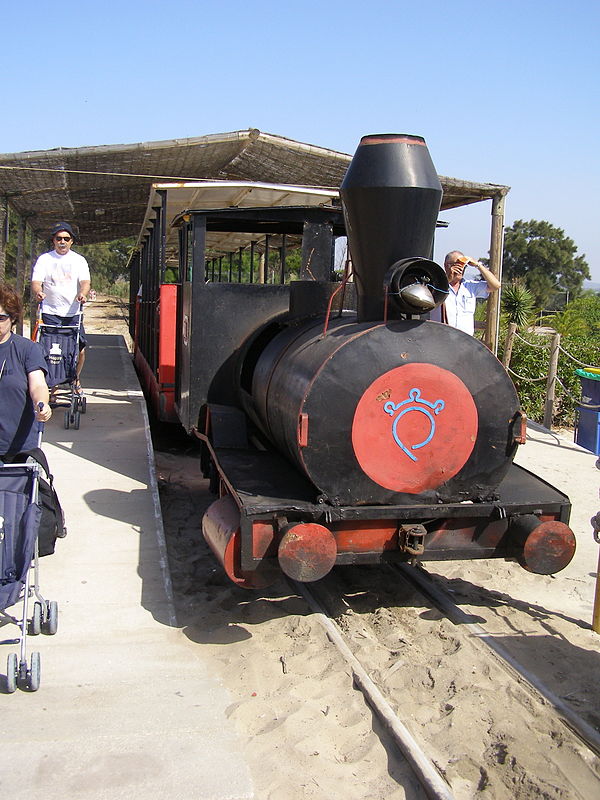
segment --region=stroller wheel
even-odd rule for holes
[[[86,401],[86,397],[81,397],[79,401],[79,405],[81,413],[84,414],[86,413],[86,406],[87,402]]]
[[[31,635],[35,636],[41,634],[42,618],[42,604],[39,602],[35,602],[33,606],[33,613],[31,621],[30,628]]]
[[[52,635],[56,634],[58,626],[58,605],[57,601],[49,601],[47,605],[47,614],[45,631],[48,635]]]
[[[31,666],[29,670],[27,670],[27,685],[30,691],[34,692],[38,690],[40,685],[40,673],[41,669],[40,658],[40,653],[36,651],[31,654]]]
[[[16,653],[9,653],[7,660],[6,688],[8,693],[14,693],[17,687],[18,669],[18,659]]]
[[[27,688],[28,684],[28,672],[26,659],[19,662],[17,680],[17,685],[22,689]]]
[[[64,428],[68,430],[70,426],[70,411],[65,411],[64,418]]]
[[[75,429],[75,430],[79,430],[80,426],[80,412],[76,411],[73,416],[73,425]]]

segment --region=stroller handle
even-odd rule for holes
[[[37,425],[38,439],[37,446],[41,448],[42,439],[45,426],[45,422],[38,421]],[[44,403],[40,401],[37,405],[37,411],[43,411]]]

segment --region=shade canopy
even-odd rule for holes
[[[191,183],[205,180],[273,183],[316,188],[338,188],[353,156],[252,129],[228,133],[144,143],[67,148],[6,154],[0,154],[0,196],[6,197],[12,209],[24,217],[38,236],[47,238],[50,226],[58,220],[70,221],[78,230],[81,242],[87,244],[128,236],[138,236],[147,212],[148,198],[154,184],[161,182]],[[471,182],[440,176],[443,192],[442,211],[507,194],[508,187],[492,184]]]

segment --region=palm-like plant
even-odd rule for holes
[[[522,283],[518,280],[514,280],[503,287],[502,294],[502,310],[507,321],[515,323],[520,328],[527,327],[533,323],[535,312],[535,299],[533,293]]]

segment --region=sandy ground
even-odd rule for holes
[[[303,603],[282,583],[267,592],[254,593],[234,588],[220,572],[202,540],[200,520],[211,498],[201,477],[193,444],[182,457],[182,440],[162,440],[156,442],[156,459],[179,623],[232,694],[230,713],[245,744],[258,799],[287,800],[298,798],[422,798],[406,766],[393,750],[385,749],[358,693],[352,691],[350,677]],[[592,725],[600,730],[600,637],[591,630],[599,548],[593,538],[589,518],[599,510],[597,459],[564,436],[532,427],[516,461],[568,493],[573,504],[572,525],[578,540],[577,553],[570,566],[556,576],[532,576],[513,563],[492,560],[430,564],[428,568],[466,610],[471,612],[556,694],[566,699]],[[454,788],[457,798],[597,797],[593,788],[575,794],[564,789],[552,771],[543,775],[547,743],[535,730],[529,732],[528,774],[513,772],[500,787],[478,782],[478,766],[463,758],[452,726],[436,725],[440,753],[448,748],[455,753]],[[423,658],[452,671],[452,653],[445,635],[425,623],[411,626]],[[124,317],[118,306],[101,298],[86,307],[86,329],[90,332],[126,333]],[[460,685],[472,694],[471,708],[474,720],[495,704],[493,675],[460,675]],[[506,758],[517,733],[504,729],[497,731],[498,757]],[[408,598],[404,609],[414,624],[423,616],[423,609],[413,609]],[[432,710],[424,703],[416,714],[431,725]],[[567,758],[561,768],[565,775],[577,767]],[[364,640],[359,646],[368,653],[376,649]],[[364,612],[377,616],[376,607]],[[387,636],[395,633],[387,624]]]

